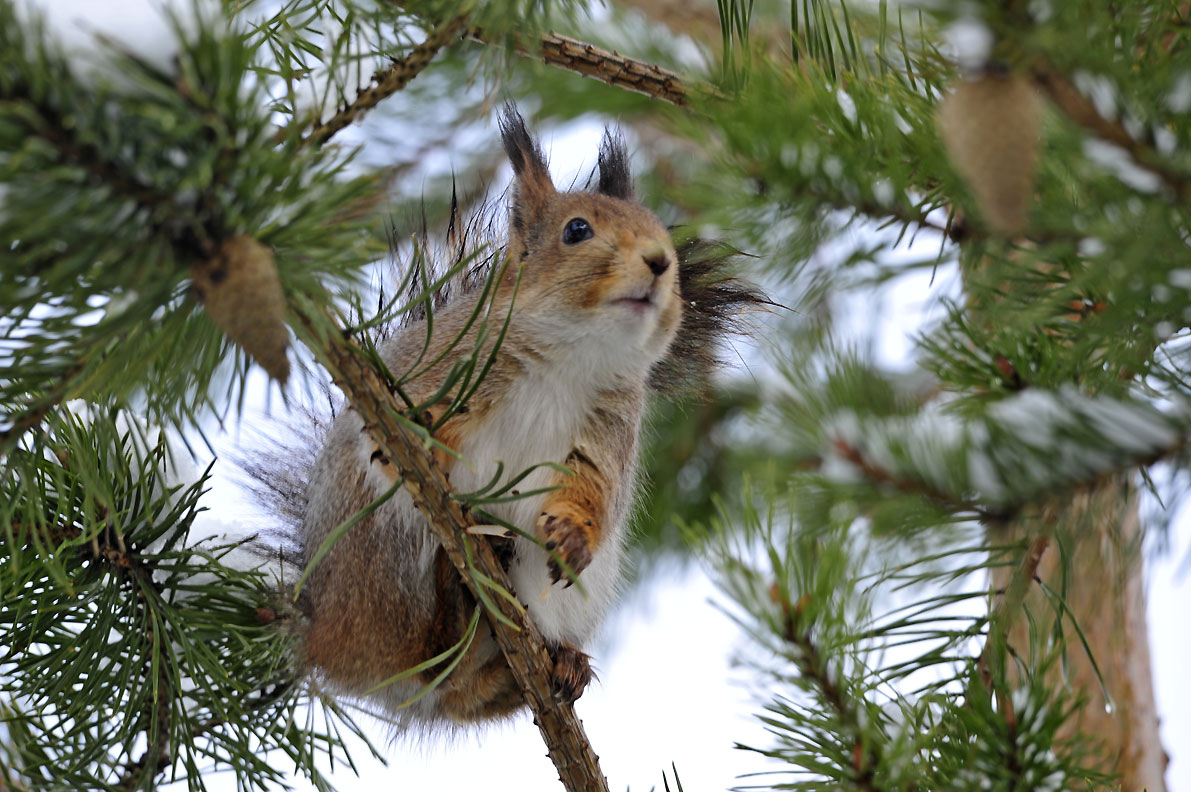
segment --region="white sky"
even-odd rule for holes
[[[735,649],[743,643],[737,628],[708,602],[718,598],[709,579],[696,569],[652,584],[607,627],[618,636],[613,650],[594,659],[601,677],[577,705],[613,789],[661,789],[662,774],[674,761],[687,789],[712,790],[750,783],[739,775],[765,768],[761,757],[733,749],[736,740],[766,745],[765,734],[750,715],[757,711],[755,681],[731,664]],[[363,749],[352,752],[362,771],[359,781],[338,772],[334,780],[339,789],[557,789],[556,777],[534,726],[523,717],[508,725],[460,738],[448,744],[396,742],[389,747],[389,768],[371,761]],[[1150,629],[1164,744],[1172,759],[1167,778],[1169,792],[1191,792],[1191,675],[1186,672],[1191,643],[1186,611],[1188,584],[1176,571],[1191,546],[1191,517],[1184,513],[1175,523],[1174,555],[1158,559],[1150,566]],[[34,0],[35,5],[51,12],[53,27],[81,57],[87,57],[90,30],[102,30],[158,61],[172,53],[171,36],[151,0]],[[857,330],[870,334],[872,317],[880,317],[875,350],[883,363],[905,363],[912,347],[908,336],[933,316],[931,305],[949,285],[944,272],[932,288],[927,273],[898,280],[875,296],[850,298]],[[593,126],[572,126],[570,134],[545,141],[560,185],[573,173],[591,166],[600,130]],[[233,522],[242,516],[233,484],[223,480],[218,497],[210,498],[216,517]],[[234,788],[230,777],[212,787]]]

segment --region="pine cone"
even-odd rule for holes
[[[203,304],[212,320],[275,379],[284,384],[289,375],[289,364],[286,354],[288,338],[285,322],[285,300],[271,250],[251,237],[240,235],[224,240],[217,254],[208,260],[199,262],[192,267],[191,276],[194,294]]]
[[[941,137],[954,168],[967,184],[984,218],[993,229],[1012,236],[1024,227],[1031,199],[1039,146],[1039,103],[1033,88],[1025,76],[986,73],[977,79],[961,81],[939,104],[937,122]]]

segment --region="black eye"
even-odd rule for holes
[[[593,235],[593,230],[587,221],[582,218],[572,218],[566,225],[563,232],[563,242],[568,245],[573,245],[591,238]]]

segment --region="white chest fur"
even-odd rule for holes
[[[593,392],[590,371],[582,373],[551,367],[515,379],[507,399],[490,414],[482,426],[467,437],[459,451],[471,463],[457,462],[451,472],[451,483],[462,493],[489,483],[502,462],[505,482],[531,466],[546,462],[561,463],[574,446],[577,434],[591,420]],[[590,563],[579,578],[581,585],[568,587],[550,580],[545,550],[525,538],[517,539],[518,552],[509,572],[517,597],[528,606],[531,617],[547,639],[581,645],[590,637],[612,599],[619,570],[625,525],[604,525],[603,538]],[[538,495],[488,507],[491,513],[532,534],[545,495]],[[540,466],[518,484],[517,489],[523,492],[548,487],[555,471]]]

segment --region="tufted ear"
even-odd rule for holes
[[[545,160],[539,145],[527,130],[524,120],[512,103],[506,103],[500,121],[500,127],[503,144],[515,174],[514,195],[511,209],[509,253],[515,262],[523,258],[540,216],[549,202],[556,194]]]
[[[634,200],[634,194],[625,141],[621,134],[606,128],[599,151],[598,160],[599,177],[597,191],[602,194],[625,200]]]

